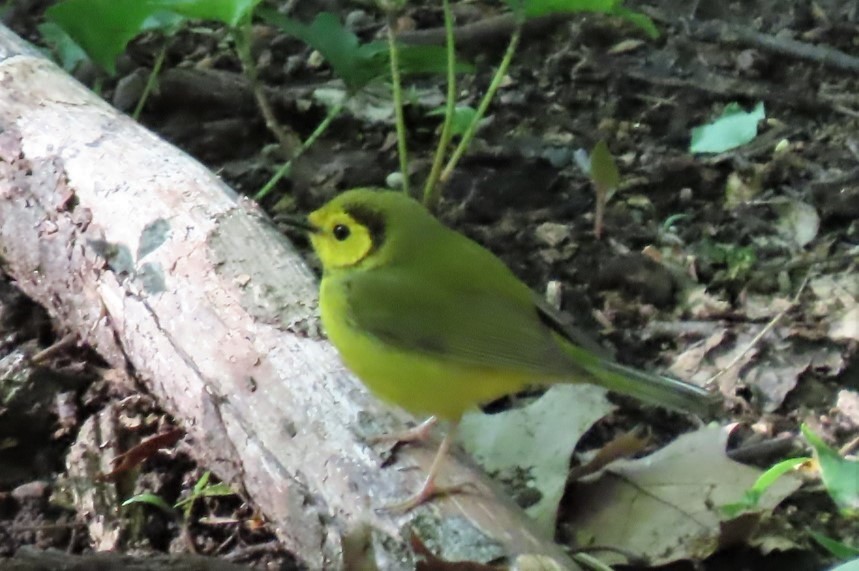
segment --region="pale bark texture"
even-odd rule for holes
[[[367,435],[403,427],[410,418],[379,403],[342,367],[333,348],[315,332],[316,282],[300,257],[252,202],[240,198],[207,169],[113,109],[0,26],[0,261],[22,290],[47,308],[62,330],[76,332],[114,367],[129,369],[186,431],[199,462],[248,496],[265,512],[287,547],[311,569],[342,568],[346,559],[372,545],[372,558],[381,569],[409,569],[407,530],[417,529],[429,547],[445,558],[485,560],[531,553],[551,557],[559,568],[575,568],[560,548],[533,532],[523,514],[459,454],[446,465],[443,481],[476,483],[472,492],[433,502],[407,515],[394,515],[374,509],[418,489],[434,451],[432,445],[406,447],[392,466],[381,468],[380,450],[367,444]]]
[[[4,571],[109,571],[113,570],[134,571],[249,571],[249,567],[212,558],[191,554],[136,557],[108,552],[73,555],[57,550],[39,550],[32,548],[23,548],[12,558],[2,563]]]

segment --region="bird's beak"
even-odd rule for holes
[[[290,226],[312,233],[317,233],[321,232],[321,229],[309,222],[306,218],[289,216],[285,216],[280,218],[281,221]]]

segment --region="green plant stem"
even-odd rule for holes
[[[152,69],[147,79],[144,89],[132,114],[132,118],[137,122],[147,100],[151,92],[154,88],[157,82],[157,78],[163,65],[167,51],[167,43],[165,42],[158,54],[156,58]]]
[[[259,201],[266,197],[279,181],[282,178],[288,174],[294,161],[310,148],[316,141],[327,129],[333,121],[342,111],[348,101],[348,98],[342,102],[332,106],[324,119],[318,124],[316,128],[297,150],[292,158],[285,162],[265,185],[254,195],[254,200]]]
[[[409,192],[408,155],[401,83],[399,64],[399,54],[394,31],[396,24],[395,13],[390,9],[387,19],[389,53],[391,69],[391,77],[397,136],[399,161],[402,175],[402,189],[407,195]]]
[[[267,127],[277,140],[287,159],[292,159],[296,150],[301,144],[301,140],[296,133],[280,124],[277,120],[273,110],[258,79],[258,73],[250,47],[250,39],[252,33],[250,19],[232,31],[237,53],[244,72],[250,80],[255,100]]]
[[[518,46],[522,30],[521,19],[512,35],[504,56],[494,76],[486,93],[481,101],[474,117],[444,169],[440,178],[440,184],[444,185],[449,179],[453,171],[473,139],[480,122],[506,74]]]
[[[434,209],[441,195],[442,187],[439,182],[443,164],[448,145],[452,137],[452,127],[456,104],[456,60],[453,25],[453,17],[450,7],[449,0],[443,0],[443,8],[447,55],[447,89],[445,114],[441,132],[430,173],[424,188],[423,201],[424,205],[431,210]]]

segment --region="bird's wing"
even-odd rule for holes
[[[353,327],[395,347],[470,365],[519,370],[539,376],[567,375],[578,368],[553,337],[552,331],[541,322],[538,308],[517,296],[457,280],[428,280],[418,272],[387,270],[360,272],[343,278],[348,301],[348,319]]]
[[[533,297],[533,302],[541,320],[545,325],[567,341],[592,353],[603,358],[612,358],[611,352],[607,349],[599,344],[582,330],[577,327],[569,317],[557,310],[544,300],[535,294]]]

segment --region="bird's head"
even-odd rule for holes
[[[368,269],[383,263],[396,251],[395,245],[407,245],[410,236],[420,232],[421,225],[428,220],[435,222],[433,217],[420,203],[400,192],[364,188],[351,190],[339,195],[308,216],[306,223],[300,226],[308,230],[312,245],[326,271],[350,268]]]

